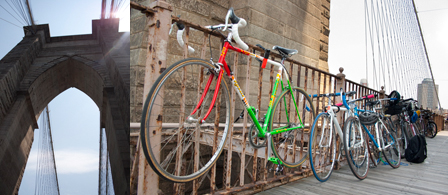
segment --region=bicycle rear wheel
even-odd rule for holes
[[[324,182],[328,180],[332,172],[335,163],[336,153],[336,141],[335,137],[338,136],[335,134],[334,125],[331,120],[331,116],[324,112],[318,115],[314,121],[313,125],[311,129],[309,144],[310,145],[309,154],[308,152],[311,167],[314,175],[319,182]]]
[[[149,92],[143,108],[141,124],[141,139],[143,151],[148,162],[155,172],[162,178],[175,182],[186,182],[194,180],[207,172],[217,160],[221,153],[227,137],[230,120],[230,99],[227,85],[222,78],[217,98],[212,111],[207,119],[201,122],[210,107],[217,84],[217,76],[214,71],[214,67],[206,60],[190,58],[178,62],[167,68],[156,81]],[[201,106],[194,114],[190,115],[197,105],[203,94],[208,78],[211,83],[208,93],[204,96]]]
[[[272,150],[276,158],[283,162],[284,166],[292,168],[297,167],[304,163],[308,155],[308,151],[304,149],[309,147],[302,136],[305,131],[309,131],[315,118],[315,111],[310,96],[302,89],[297,87],[293,87],[292,92],[288,89],[284,90],[280,95],[278,95],[273,106],[271,118],[270,120],[269,131],[274,131],[287,128],[298,127],[303,123],[304,127],[298,129],[292,130],[277,134],[271,136],[271,143]]]
[[[432,122],[429,122],[426,128],[426,135],[430,138],[434,138],[437,134],[437,127],[436,123]]]
[[[382,124],[379,124],[379,129],[381,133],[382,131],[382,135],[384,146],[384,147],[382,152],[385,159],[392,168],[398,168],[400,165],[401,160],[400,147],[399,143],[396,137],[394,132],[389,130],[387,127]]]
[[[413,129],[413,125],[411,123],[405,122],[404,129],[405,134],[406,138],[408,141],[408,143],[410,139],[414,136]]]
[[[352,172],[357,178],[361,180],[366,178],[369,168],[369,158],[367,142],[367,138],[364,131],[362,129],[359,119],[354,117],[349,117],[346,121],[344,125],[344,149],[346,153],[348,164]]]

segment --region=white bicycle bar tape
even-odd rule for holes
[[[244,50],[248,50],[249,49],[248,45],[243,42],[239,36],[238,29],[239,27],[243,27],[246,26],[247,22],[242,18],[240,18],[240,22],[239,20],[238,24],[234,24],[232,25],[232,29],[233,37],[236,43]]]
[[[183,49],[184,45],[183,36],[184,29],[180,30],[178,30],[177,33],[177,40],[179,44]],[[195,51],[194,48],[193,48],[190,46],[188,46],[188,50],[191,54],[192,53]]]

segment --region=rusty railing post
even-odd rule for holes
[[[381,99],[385,98],[385,93],[384,86],[381,86],[381,90],[379,92],[379,99]]]
[[[343,75],[344,68],[340,67],[339,69],[340,73],[337,74],[336,81],[336,93],[341,91],[341,87],[343,91],[346,92],[346,84],[345,79],[346,75],[344,73]],[[341,127],[343,124],[343,115],[340,114],[336,116],[338,117],[338,121],[342,121],[340,123]],[[341,97],[337,97],[336,100],[336,102],[342,102],[342,101]]]
[[[156,1],[151,3],[149,7],[157,11],[153,16],[154,17],[149,18],[148,24],[149,28],[148,37],[148,42],[146,62],[145,73],[143,97],[143,103],[145,101],[150,89],[160,74],[164,71],[167,66],[166,63],[167,49],[169,38],[169,34],[168,34],[171,24],[172,6],[164,1]],[[139,158],[138,188],[137,190],[138,194],[158,194],[159,188],[159,179],[156,173],[151,168],[147,162],[142,151]],[[155,142],[161,140],[161,124],[157,131],[154,131],[155,135],[151,140]],[[157,112],[162,113],[162,110],[152,112]]]

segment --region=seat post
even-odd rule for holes
[[[282,55],[281,64],[284,65],[284,60],[285,62],[286,57]]]

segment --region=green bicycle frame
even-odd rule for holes
[[[238,95],[242,101],[246,108],[248,114],[254,123],[259,132],[258,137],[264,138],[266,135],[272,112],[273,103],[275,99],[277,88],[280,81],[282,90],[285,90],[282,79],[283,65],[277,62],[257,55],[241,49],[237,47],[231,46],[227,40],[224,44],[219,61],[219,63],[223,65],[225,71],[230,78],[233,85]],[[256,115],[254,107],[250,106],[236,80],[227,65],[225,61],[225,57],[227,53],[228,49],[247,55],[251,57],[260,59],[266,63],[274,65],[279,67],[279,68],[273,88],[273,92],[271,95],[269,105],[266,116],[266,120],[264,121],[263,128],[259,123]],[[297,127],[293,127],[289,128],[282,127],[271,130],[270,134],[273,135],[292,130],[302,128],[304,127],[302,120],[301,120],[297,105],[289,79],[286,77],[288,83],[287,88],[291,93],[294,104],[300,123]],[[288,122],[289,122],[289,114],[291,113],[286,113]],[[286,109],[286,102],[285,107]],[[264,66],[261,67],[264,68]]]
[[[260,123],[259,123],[255,113],[253,111],[253,107],[250,106],[246,108],[249,115],[257,128],[259,132],[258,136],[264,138],[266,135],[267,129],[271,118],[273,106],[273,103],[275,99],[278,86],[279,82],[281,83],[282,92],[285,88],[281,79],[281,73],[278,73],[273,88],[273,92],[271,95],[269,105],[266,116],[265,116],[267,120],[264,121],[263,127],[261,127]],[[304,126],[300,117],[299,113],[298,116],[300,123],[300,125],[296,127],[287,128],[283,127],[277,128],[271,130],[270,134],[273,135],[301,128],[305,127]],[[291,85],[289,79],[287,79],[288,84],[287,88],[291,93],[294,106],[298,114],[298,110],[297,104],[291,87]],[[289,114],[285,108],[287,119],[289,123]],[[286,109],[286,101],[285,103],[285,107]]]

